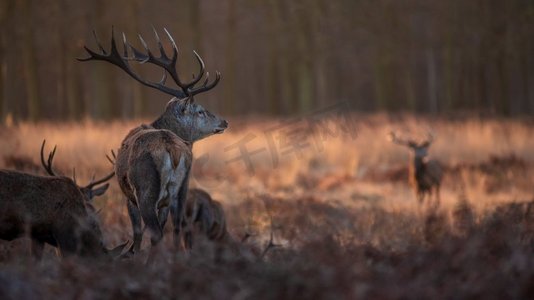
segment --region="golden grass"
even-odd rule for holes
[[[230,129],[225,133],[197,142],[194,146],[195,157],[191,185],[203,188],[224,204],[231,234],[238,238],[247,232],[254,235],[247,242],[254,248],[263,248],[272,230],[278,247],[263,261],[242,261],[243,257],[224,256],[205,249],[184,258],[164,247],[159,259],[150,266],[134,261],[119,262],[111,265],[91,264],[75,260],[59,260],[49,251],[40,265],[34,266],[20,259],[27,252],[28,242],[0,242],[0,282],[10,286],[28,285],[26,289],[7,292],[12,297],[33,297],[37,293],[50,297],[77,298],[154,298],[183,296],[198,298],[228,297],[259,298],[431,298],[442,297],[457,298],[496,295],[515,298],[531,293],[527,284],[534,274],[520,265],[533,264],[528,247],[533,235],[531,206],[507,206],[494,216],[493,210],[504,203],[529,201],[533,194],[534,130],[526,122],[510,120],[452,120],[378,115],[366,116],[353,115],[350,130],[340,130],[343,120],[332,120],[322,124],[321,130],[310,133],[306,122],[298,122],[273,130],[285,121],[280,119],[265,120],[243,119],[230,120]],[[19,166],[29,172],[39,172],[39,150],[42,140],[46,138],[48,152],[57,143],[56,169],[68,175],[75,167],[79,183],[87,182],[93,174],[104,175],[113,168],[104,156],[118,146],[129,130],[144,121],[103,122],[17,124],[0,128],[0,168],[12,168],[14,159],[23,162]],[[440,160],[447,169],[442,189],[442,205],[438,211],[420,209],[407,182],[406,172],[409,156],[407,150],[389,142],[386,136],[392,130],[423,139],[427,129],[431,127],[437,138],[431,149],[431,156]],[[110,190],[96,201],[97,208],[103,208],[100,219],[107,244],[114,244],[130,238],[130,225],[122,195],[114,179]],[[249,151],[262,150],[251,157],[252,173],[243,160],[230,161],[241,153],[231,146],[248,136],[256,136],[246,145]],[[303,139],[301,153],[285,153],[279,146],[288,139],[293,142]],[[266,133],[273,133],[278,161],[273,166],[273,156]],[[322,137],[325,127],[335,131],[335,136]],[[460,276],[470,285],[456,286]],[[304,130],[304,134],[295,134],[295,129]],[[167,246],[171,239],[169,233],[165,238]],[[512,273],[515,281],[508,281]]]
[[[256,122],[250,120],[230,120],[230,129],[222,135],[213,136],[195,144],[194,151],[197,161],[194,166],[192,185],[206,188],[216,197],[227,203],[236,203],[251,194],[265,193],[291,198],[312,195],[324,200],[333,199],[350,202],[359,195],[368,196],[393,207],[413,206],[413,196],[406,182],[373,181],[367,179],[369,174],[407,166],[409,159],[409,151],[389,142],[386,137],[392,129],[416,138],[424,138],[428,127],[436,134],[436,140],[431,149],[431,156],[438,159],[445,165],[451,167],[463,164],[481,164],[493,156],[503,157],[514,155],[528,164],[534,163],[534,130],[525,122],[509,120],[473,120],[449,121],[441,119],[433,120],[409,117],[389,118],[383,115],[365,116],[353,115],[354,124],[349,131],[343,131],[338,123],[330,123],[329,128],[334,131],[336,136],[319,137],[321,133],[314,136],[292,135],[289,139],[303,138],[305,143],[302,149],[296,152],[285,153],[280,147],[280,137],[294,128],[308,130],[305,122],[283,126],[281,130],[269,131],[285,120],[264,120]],[[38,164],[38,154],[42,140],[47,138],[49,151],[57,144],[56,167],[68,175],[74,167],[82,182],[89,179],[92,174],[103,175],[111,170],[111,166],[104,156],[119,147],[122,139],[130,129],[144,121],[135,121],[106,123],[89,121],[57,124],[51,123],[28,124],[24,123],[0,130],[4,132],[0,149],[0,158],[11,155],[26,156]],[[485,191],[486,175],[472,171],[460,172],[465,185],[465,191],[470,199],[477,199],[475,204],[529,198],[533,191],[520,183],[532,178],[517,178],[508,182],[508,187],[489,193]],[[244,160],[230,161],[241,154],[237,148],[228,148],[250,135],[256,136],[245,145],[249,151],[261,150],[258,154],[250,155],[254,172],[248,173]],[[443,203],[454,203],[459,193],[458,177],[446,179],[443,189]],[[272,134],[275,148],[269,148],[268,132]],[[273,155],[277,156],[279,162],[273,166]],[[0,167],[5,167],[5,162],[0,159]]]

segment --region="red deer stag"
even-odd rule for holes
[[[0,239],[9,241],[27,235],[32,239],[32,254],[37,258],[41,258],[45,243],[58,248],[62,256],[74,254],[93,257],[108,255],[115,256],[121,253],[126,243],[119,246],[112,250],[108,250],[103,246],[102,235],[96,218],[94,209],[89,202],[92,197],[101,195],[108,189],[108,184],[96,187],[112,178],[113,173],[84,187],[80,187],[70,178],[56,175],[52,168],[52,163],[55,153],[56,147],[49,155],[47,164],[43,154],[45,143],[44,141],[41,148],[41,159],[43,166],[50,176],[46,177],[8,170],[0,170]]]
[[[194,96],[210,90],[216,86],[221,78],[220,73],[216,72],[215,80],[209,83],[209,73],[205,72],[205,63],[195,51],[194,55],[200,66],[199,74],[187,83],[180,78],[176,68],[178,49],[172,37],[165,28],[165,32],[172,46],[172,56],[168,56],[155,29],[154,31],[160,55],[155,57],[141,36],[139,38],[145,49],[145,54],[128,43],[123,32],[123,54],[119,54],[112,28],[111,50],[107,53],[94,35],[100,54],[84,47],[90,56],[80,61],[104,61],[119,67],[137,81],[144,85],[174,96],[168,103],[165,110],[156,120],[149,124],[144,124],[132,130],[124,139],[118,152],[115,168],[118,182],[127,199],[127,206],[133,229],[133,240],[132,251],[139,251],[143,233],[141,220],[151,233],[151,245],[155,246],[163,238],[163,229],[170,209],[174,227],[175,244],[180,244],[180,230],[187,193],[189,177],[192,160],[192,146],[193,142],[224,131],[228,125],[226,121],[211,113],[194,101]],[[163,69],[163,78],[158,82],[145,80],[138,76],[130,66],[131,61],[156,65]],[[165,84],[168,74],[180,89],[169,88]],[[196,86],[204,76],[203,84]]]
[[[409,166],[410,176],[410,182],[414,189],[418,200],[421,205],[424,201],[425,195],[428,195],[429,201],[433,192],[434,192],[436,203],[435,201],[436,206],[439,206],[440,198],[440,187],[443,174],[442,168],[439,162],[435,160],[430,160],[427,158],[428,154],[428,150],[434,139],[433,135],[429,133],[427,139],[421,143],[411,140],[405,140],[400,138],[392,131],[389,136],[390,140],[395,143],[407,147],[411,150],[412,158],[412,162]]]

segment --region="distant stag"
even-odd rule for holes
[[[411,151],[412,157],[412,162],[409,166],[411,184],[414,188],[418,201],[422,204],[426,196],[430,199],[433,193],[436,201],[436,206],[439,206],[440,198],[440,187],[443,174],[442,168],[439,162],[435,160],[430,160],[427,158],[428,154],[428,150],[434,139],[433,135],[429,133],[427,139],[421,143],[411,140],[405,140],[400,138],[392,131],[389,136],[391,141],[397,144],[408,147]]]
[[[26,235],[32,238],[31,253],[37,258],[41,258],[45,243],[58,248],[62,256],[74,254],[93,257],[106,255],[115,256],[121,253],[125,244],[119,246],[112,250],[108,250],[103,246],[102,234],[95,216],[95,211],[89,201],[95,196],[103,195],[108,188],[108,184],[100,185],[112,178],[114,172],[83,187],[77,185],[71,178],[56,175],[52,168],[56,147],[49,155],[47,164],[43,154],[45,143],[44,141],[41,148],[41,161],[45,169],[50,176],[45,177],[9,170],[0,170],[0,239],[9,241]]]
[[[123,54],[119,53],[112,29],[111,48],[107,53],[94,35],[100,54],[84,47],[90,56],[80,61],[104,61],[119,67],[137,81],[144,85],[174,96],[168,103],[164,112],[153,123],[141,125],[130,132],[124,139],[118,152],[115,167],[118,182],[127,199],[128,212],[132,223],[134,242],[131,250],[139,251],[143,233],[141,220],[151,233],[151,243],[153,247],[163,238],[163,229],[170,209],[174,227],[175,244],[180,244],[180,231],[185,205],[192,158],[192,146],[194,142],[214,134],[222,133],[229,125],[226,121],[212,114],[194,101],[195,95],[208,91],[216,86],[221,78],[220,73],[216,72],[215,80],[209,83],[209,73],[205,73],[205,63],[195,51],[194,55],[200,66],[199,73],[186,83],[179,75],[176,68],[178,49],[171,35],[165,28],[165,33],[172,47],[172,54],[169,58],[155,29],[154,31],[160,55],[155,57],[141,36],[139,38],[145,49],[145,54],[128,43],[123,33]],[[158,82],[143,80],[130,66],[131,61],[155,65],[163,69],[163,78]],[[180,89],[175,89],[164,85],[168,75]],[[205,78],[202,85],[195,87],[204,76]]]

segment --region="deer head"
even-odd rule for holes
[[[433,133],[429,132],[427,134],[427,139],[419,143],[413,140],[409,139],[403,139],[398,137],[396,133],[392,131],[389,134],[389,139],[390,141],[399,145],[405,146],[411,149],[413,153],[415,158],[420,159],[424,159],[428,154],[428,150],[432,143],[434,139]]]
[[[116,173],[112,172],[101,179],[95,180],[93,176],[93,178],[89,184],[85,186],[79,186],[76,182],[75,174],[72,179],[78,188],[85,197],[86,202],[90,202],[95,196],[101,196],[106,192],[109,187],[109,183],[103,184],[111,179]],[[46,172],[51,176],[58,176],[54,170],[52,166],[54,157],[57,149],[57,146],[50,152],[46,161],[44,157],[44,151],[46,140],[43,140],[40,153],[41,163]]]
[[[107,249],[103,243],[103,236],[97,218],[98,213],[90,202],[95,196],[103,195],[109,187],[109,183],[101,185],[112,178],[116,174],[113,172],[98,180],[92,179],[88,185],[84,186],[77,185],[75,177],[71,179],[73,183],[81,193],[84,199],[84,205],[86,214],[77,217],[78,224],[82,225],[78,229],[79,243],[78,247],[81,255],[89,255],[93,256],[103,254],[113,258],[118,257],[128,242],[128,241],[112,249]],[[58,176],[53,169],[53,161],[57,148],[57,146],[50,152],[45,162],[44,151],[46,140],[43,140],[40,153],[41,163],[46,172],[51,176],[57,177]]]
[[[100,53],[94,52],[86,46],[84,47],[90,57],[77,60],[84,61],[104,61],[119,67],[137,81],[144,85],[173,96],[168,103],[164,113],[152,124],[155,128],[166,129],[170,130],[183,139],[187,141],[193,142],[214,134],[222,133],[228,126],[228,122],[208,111],[194,101],[194,96],[212,89],[219,83],[221,76],[220,72],[215,72],[215,80],[209,83],[209,72],[205,72],[205,64],[201,57],[193,50],[194,55],[199,64],[199,70],[198,75],[194,75],[191,81],[186,82],[181,79],[176,68],[178,49],[174,40],[168,31],[164,29],[167,37],[172,47],[172,54],[170,58],[165,51],[157,31],[153,29],[160,53],[159,57],[155,57],[140,34],[139,39],[145,50],[145,54],[127,42],[125,34],[123,32],[123,54],[119,54],[112,27],[111,42],[111,48],[108,53],[101,45],[94,30],[93,34]],[[130,65],[130,60],[142,64],[152,64],[163,69],[163,76],[159,82],[154,82],[143,79],[133,71]],[[166,85],[166,80],[169,75],[179,89],[172,88]],[[204,76],[206,77],[200,86],[196,86]]]

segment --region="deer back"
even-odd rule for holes
[[[130,183],[133,169],[137,168],[138,162],[143,159],[151,159],[160,176],[163,176],[168,173],[166,169],[176,170],[182,163],[187,170],[191,166],[192,158],[191,145],[187,143],[168,130],[156,129],[147,125],[143,125],[130,132],[124,140],[118,152],[115,169],[121,188],[128,198],[133,199],[133,190]]]

